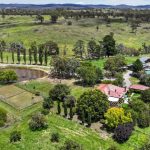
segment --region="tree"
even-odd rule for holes
[[[36,42],[33,42],[31,45],[31,49],[33,53],[34,59],[35,64],[37,64],[37,59],[38,55],[37,57],[38,53],[37,55],[38,51],[37,47]]]
[[[63,102],[64,114],[64,115],[66,118],[68,114],[68,110],[67,107],[66,102]]]
[[[47,51],[47,54],[50,55],[58,55],[59,53],[59,48],[57,43],[52,41],[49,41],[45,43],[44,46]]]
[[[103,75],[101,69],[98,68],[89,63],[84,63],[79,67],[78,68],[76,72],[77,73],[77,77],[81,80],[83,84],[92,86],[98,82],[101,81],[102,77],[103,79]]]
[[[146,90],[141,92],[141,99],[146,103],[150,103],[150,89]]]
[[[29,49],[29,60],[31,66],[32,60],[32,51],[33,50]]]
[[[118,126],[114,131],[114,137],[117,142],[122,143],[128,140],[132,133],[133,129],[133,123],[128,123],[119,125]]]
[[[51,17],[51,23],[55,24],[56,22],[57,24],[58,16],[57,14],[56,14],[52,14]]]
[[[53,68],[51,72],[51,75],[56,77],[57,76],[59,78],[68,78],[75,77],[76,73],[75,75],[78,65],[79,67],[80,63],[77,59],[73,58],[59,57],[58,55],[57,57],[53,57],[51,63],[51,65]]]
[[[20,43],[18,44],[16,44],[17,54],[17,60],[20,65],[21,58],[20,54],[21,56],[21,50],[22,48]]]
[[[70,119],[72,119],[74,114],[73,112],[73,108],[75,107],[76,100],[74,96],[66,96],[65,100],[64,100],[66,104],[67,107],[70,108],[70,113],[69,111]]]
[[[57,101],[57,113],[60,114],[61,114],[61,110],[60,101]]]
[[[3,52],[5,51],[6,45],[5,41],[3,40],[1,40],[0,43],[0,57],[2,64],[3,62]]]
[[[43,60],[44,52],[43,54],[44,49],[44,45],[42,44],[40,45],[39,46],[39,51],[38,49],[39,53],[39,60],[41,66],[43,64]]]
[[[62,150],[83,150],[81,145],[77,143],[76,142],[71,140],[67,140],[64,144],[64,146],[59,149]]]
[[[51,98],[55,101],[55,100],[58,101],[63,102],[65,97],[70,94],[70,90],[68,86],[64,84],[59,84],[55,85],[50,91],[49,94]]]
[[[122,74],[121,73],[117,73],[119,74],[116,74],[115,78],[116,78],[114,82],[113,82],[115,85],[123,87],[124,79]]]
[[[37,113],[33,115],[29,123],[29,127],[32,131],[41,130],[47,128],[48,126],[47,122],[44,115],[40,113]]]
[[[91,113],[89,111],[88,115],[88,119],[87,121],[89,128],[91,125]]]
[[[94,39],[93,39],[89,41],[87,47],[88,57],[92,59],[97,58],[101,57],[100,56],[100,50],[101,52],[100,46],[97,45]]]
[[[114,77],[114,76],[120,72],[124,71],[123,70],[123,67],[126,66],[126,62],[125,57],[121,56],[122,55],[117,55],[117,56],[110,58],[108,58],[104,64],[104,68],[108,73],[109,71],[110,76]]]
[[[132,65],[133,69],[134,72],[138,72],[142,70],[143,70],[143,66],[142,62],[138,59],[133,63],[133,67]]]
[[[115,48],[116,44],[116,43],[114,39],[113,34],[108,34],[110,35],[106,35],[103,39],[102,43],[103,47],[103,50],[105,54],[105,56],[109,56],[108,57],[116,54],[116,46]]]
[[[40,21],[41,25],[44,21],[44,17],[40,15],[37,15],[36,18],[37,21]]]
[[[17,131],[13,131],[12,133],[11,131],[10,138],[10,142],[13,143],[11,142],[16,142],[21,140],[21,132]]]
[[[14,54],[15,50],[15,44],[13,42],[10,46],[10,47],[12,54],[12,61],[14,65],[15,58]]]
[[[44,53],[44,58],[45,64],[47,67],[47,58],[48,60],[47,50],[45,48]]]
[[[80,40],[78,40],[75,44],[73,50],[74,53],[76,57],[80,57],[82,60],[83,56],[83,55],[85,51],[84,45],[84,41]]]
[[[81,113],[81,119],[83,126],[85,122],[86,122],[85,119],[85,110],[82,110]]]
[[[24,64],[26,64],[26,49],[25,48],[23,49],[23,60],[24,60]],[[13,55],[14,55],[14,54]],[[14,57],[14,56],[13,56]]]
[[[98,121],[104,117],[104,114],[107,110],[109,106],[109,102],[107,96],[101,92],[97,90],[91,90],[84,92],[80,97],[77,102],[77,114],[79,115],[79,119],[82,119],[82,114],[84,110],[85,115],[85,119],[86,123],[88,119],[88,113],[92,114],[91,115],[91,121],[93,122]]]
[[[128,113],[126,114],[123,108],[120,108],[115,107],[108,109],[104,116],[105,116],[105,123],[110,129],[114,129],[115,128],[119,125],[122,125],[123,124],[132,122],[132,118],[130,113]]]

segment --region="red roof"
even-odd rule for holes
[[[105,94],[110,97],[120,98],[124,97],[123,96],[127,91],[127,89],[125,88],[120,87],[110,84],[100,84],[97,89],[104,93]]]
[[[149,87],[142,85],[137,85],[139,84],[130,86],[130,89],[138,90],[142,90],[143,91],[149,89]]]

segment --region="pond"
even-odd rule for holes
[[[31,80],[35,79],[42,78],[48,75],[48,73],[42,70],[35,69],[25,68],[2,68],[5,69],[10,69],[15,71],[18,77],[18,81],[20,82],[21,81]]]

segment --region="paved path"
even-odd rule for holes
[[[132,71],[128,70],[127,71],[123,76],[124,80],[124,83],[126,87],[130,87],[132,83],[131,83],[130,79],[131,77]]]

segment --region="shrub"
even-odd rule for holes
[[[131,114],[129,113],[125,114],[125,112],[123,108],[118,108],[114,107],[109,109],[108,110],[105,114],[104,117],[105,115],[105,123],[110,129],[114,129],[115,128],[120,124],[122,124],[132,122]]]
[[[60,137],[58,133],[52,133],[51,138],[51,142],[59,142]]]
[[[150,141],[149,140],[138,150],[150,150]]]
[[[0,127],[4,126],[4,125],[7,120],[7,113],[4,109],[0,108]]]
[[[74,141],[70,140],[69,140],[65,142],[64,146],[59,149],[61,150],[83,150],[82,146]]]
[[[73,24],[71,23],[73,22],[69,21],[68,20],[67,25],[71,26]]]
[[[36,96],[40,96],[40,92],[38,91],[36,91],[35,94]]]
[[[141,128],[145,128],[150,126],[150,120],[149,113],[148,112],[144,112],[140,114],[137,120],[138,126]]]
[[[41,113],[44,115],[48,115],[49,114],[49,110],[47,109],[42,109]]]
[[[18,77],[17,76],[16,72],[12,70],[4,70],[0,71],[0,82],[4,83],[8,83],[16,81]]]
[[[13,131],[10,135],[10,142],[16,142],[21,140],[21,132],[17,131]]]
[[[142,91],[141,94],[141,99],[146,103],[150,103],[150,90],[148,89],[149,90]]]
[[[29,123],[29,127],[32,131],[41,130],[47,128],[48,124],[47,126],[47,122],[43,114],[39,113],[37,113],[33,115]]]
[[[132,133],[133,129],[133,123],[128,123],[120,125],[114,130],[114,137],[117,142],[122,143],[128,140]]]
[[[51,109],[52,108],[54,103],[53,104],[53,100],[49,97],[45,98],[44,97],[43,108],[46,109]]]

